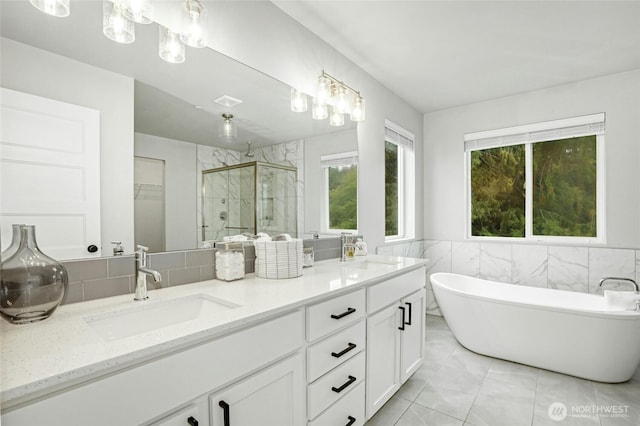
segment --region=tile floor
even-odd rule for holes
[[[479,355],[464,348],[455,340],[443,318],[436,316],[427,316],[426,339],[426,359],[424,364],[365,426],[416,426],[423,425],[446,426],[532,426],[563,425],[640,426],[640,367],[630,381],[620,384],[607,384],[589,381],[544,370]],[[559,421],[552,419],[548,408],[555,402],[562,402],[567,408],[567,416]]]

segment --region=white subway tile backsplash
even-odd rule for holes
[[[599,280],[604,277],[612,277],[634,278],[636,267],[636,251],[627,249],[595,248],[589,248],[589,292],[594,293],[603,294],[603,289],[598,287]],[[628,285],[612,282],[606,285],[606,289],[630,289]]]
[[[480,273],[480,244],[475,242],[452,242],[452,272],[458,274],[476,277],[478,277]]]
[[[514,245],[512,247],[512,283],[522,285],[540,287],[547,287],[548,257],[548,247],[545,245]]]
[[[588,260],[589,262],[588,248],[583,247],[548,246],[548,287],[556,289],[567,290],[581,292],[588,292]]]
[[[511,244],[491,243],[480,243],[480,271],[479,276],[485,279],[507,283],[510,283],[512,278]]]

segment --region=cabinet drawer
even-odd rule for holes
[[[363,289],[358,291],[334,298],[307,308],[307,340],[312,341],[349,324],[365,316],[365,290]]]
[[[196,422],[197,422],[198,426],[207,426],[209,423],[209,417],[207,400],[205,399],[201,404],[192,404],[174,413],[169,415],[162,419],[151,424],[151,426],[187,426]]]
[[[365,348],[366,334],[365,320],[361,321],[309,347],[307,351],[307,373],[308,381],[311,382],[342,363],[356,355]]]
[[[364,397],[365,399],[365,387],[364,383],[360,383],[351,391],[320,415],[313,421],[309,422],[309,426],[360,426],[364,425],[365,420]]]
[[[365,376],[365,352],[360,352],[359,354],[308,386],[308,416],[311,420],[334,403],[364,380]]]
[[[373,313],[420,289],[425,287],[426,281],[426,272],[424,266],[419,269],[406,273],[370,287],[368,289],[368,312]]]

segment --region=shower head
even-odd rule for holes
[[[251,151],[251,143],[249,140],[247,143],[248,146],[246,154],[245,152],[244,155],[246,157],[254,157],[254,153],[252,152]]]

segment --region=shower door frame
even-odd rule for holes
[[[241,163],[233,165],[220,167],[211,169],[202,170],[201,197],[201,213],[202,220],[201,227],[202,241],[205,241],[206,224],[205,223],[205,175],[212,173],[229,171],[234,169],[250,167],[254,167],[254,180],[253,184],[254,192],[254,203],[253,207],[254,211],[253,220],[253,226],[254,234],[257,234],[257,213],[258,191],[257,185],[258,181],[258,167],[265,167],[274,168],[296,172],[296,182],[297,180],[297,168],[295,167],[271,163],[256,161]],[[296,192],[296,201],[298,197],[297,185],[293,185]],[[296,229],[298,220],[296,215]],[[229,199],[228,192],[227,193],[227,199]],[[230,230],[228,226],[224,228]],[[247,228],[240,228],[237,230],[245,229]]]

